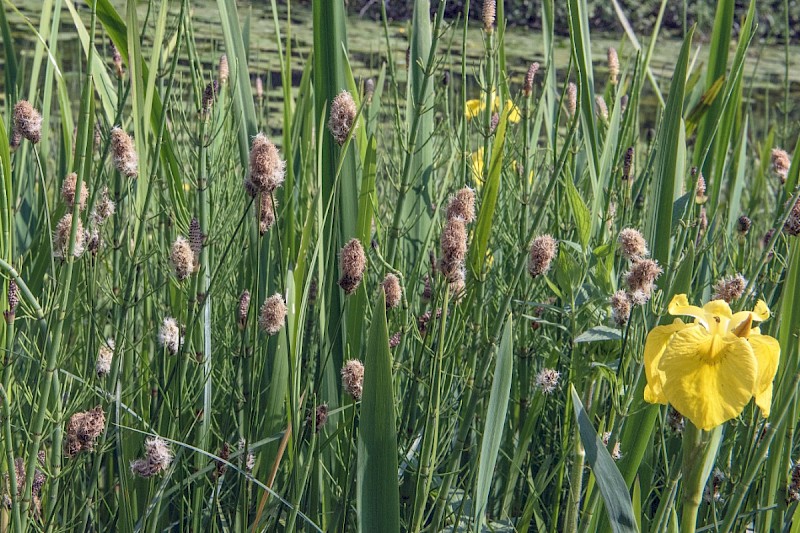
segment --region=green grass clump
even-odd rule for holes
[[[753,113],[751,64],[756,2],[736,21],[733,0],[717,2],[710,45],[698,46],[689,27],[667,78],[651,68],[661,20],[650,35],[638,35],[619,11],[626,34],[606,65],[596,63],[587,0],[569,0],[565,16],[550,0],[541,5],[542,30],[526,76],[507,54],[504,4],[482,3],[481,24],[472,26],[468,4],[459,18],[446,17],[446,2],[414,1],[406,55],[394,48],[385,10],[373,37],[383,62],[363,79],[351,70],[346,12],[342,0],[312,2],[313,48],[301,61],[294,47],[292,4],[270,3],[271,21],[253,20],[231,0],[216,2],[223,39],[212,56],[200,46],[190,0],[124,4],[91,0],[87,10],[70,0],[44,0],[38,20],[29,20],[8,0],[0,11],[5,58],[5,106],[0,134],[0,270],[5,301],[2,324],[2,527],[10,530],[187,531],[689,531],[705,525],[723,531],[793,530],[800,489],[796,447],[800,313],[793,300],[800,292],[800,148],[797,124]],[[681,293],[693,304],[723,298],[738,312],[763,301],[773,312],[757,331],[781,344],[769,419],[751,402],[733,420],[703,432],[670,406],[645,402],[644,345],[652,328],[673,322],[666,308]],[[248,68],[254,24],[272,25],[277,53],[280,117],[265,102],[260,74]],[[66,26],[78,36],[82,54],[73,71],[64,71],[59,37]],[[34,50],[21,50],[10,29],[11,19],[37,37]],[[569,27],[568,55],[556,61],[555,29]],[[480,37],[483,52],[476,61],[466,54],[468,40]],[[788,65],[779,110],[789,113]]]

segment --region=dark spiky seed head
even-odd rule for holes
[[[348,91],[344,90],[339,93],[333,100],[331,104],[328,125],[329,129],[335,140],[340,146],[344,144],[350,133],[356,127],[356,119],[358,111],[356,104],[352,96]]]
[[[9,311],[15,312],[18,306],[19,302],[19,290],[17,285],[14,280],[10,280],[7,294],[7,298]]]
[[[13,112],[13,123],[14,131],[34,144],[38,144],[41,139],[42,118],[38,111],[26,100],[20,100],[15,104]]]
[[[523,92],[524,96],[528,97],[532,94],[535,77],[536,74],[540,68],[539,62],[532,62],[529,67],[526,74],[525,79],[523,86]]]
[[[741,215],[737,220],[737,224],[736,228],[738,234],[742,236],[746,236],[749,232],[752,225],[752,221],[749,217],[745,215]]]
[[[219,91],[219,83],[217,80],[213,80],[207,84],[204,90],[202,98],[202,112],[204,115],[208,113],[213,105],[213,103],[216,98]]]
[[[800,235],[800,199],[799,199],[792,208],[786,221],[784,224],[784,232],[788,235],[797,237],[796,236]]]
[[[475,219],[475,191],[469,187],[463,187],[456,192],[451,198],[448,204],[446,212],[446,218],[449,219],[459,217],[467,223],[472,223]]]
[[[194,270],[197,271],[200,266],[200,258],[205,238],[200,226],[199,220],[195,217],[193,217],[189,226],[189,242],[194,258]]]
[[[557,253],[558,247],[557,241],[551,235],[545,234],[535,238],[532,244],[529,252],[528,267],[529,274],[533,277],[545,274],[550,270],[552,262]]]
[[[114,165],[119,172],[129,178],[136,178],[138,175],[138,157],[135,150],[133,141],[129,135],[119,127],[114,127],[111,131],[111,147]]]
[[[237,324],[240,330],[244,330],[246,328],[249,311],[251,296],[249,291],[245,289],[240,296],[239,301],[237,312]]]
[[[626,151],[624,159],[623,168],[623,180],[630,180],[634,155],[634,147],[629,147]]]
[[[307,418],[307,424],[313,427],[313,430],[315,433],[320,431],[324,426],[327,422],[329,409],[327,403],[322,403],[316,407],[316,408],[312,414],[311,412]]]
[[[398,277],[392,273],[388,273],[385,277],[382,283],[382,287],[384,291],[385,297],[386,309],[392,309],[400,305],[402,298],[402,288]]]
[[[274,335],[279,332],[284,325],[286,320],[287,308],[283,297],[280,293],[276,293],[266,299],[260,310],[259,321],[259,325],[261,329],[270,335]]]
[[[634,262],[625,276],[626,283],[630,293],[635,293],[640,292],[648,298],[652,292],[654,282],[663,272],[657,261],[649,259],[641,259]]]
[[[262,133],[258,133],[254,138],[251,145],[250,158],[249,179],[255,189],[262,192],[272,192],[283,183],[285,175],[285,162],[280,157],[277,147]]]
[[[346,362],[341,371],[342,385],[345,392],[358,402],[361,399],[363,391],[364,367],[361,361],[353,359]]]

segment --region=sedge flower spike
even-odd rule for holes
[[[713,300],[701,307],[689,305],[686,294],[679,294],[673,298],[668,308],[670,314],[694,317],[694,322],[688,323],[678,318],[671,324],[654,327],[647,336],[644,351],[644,363],[647,382],[643,398],[650,403],[670,404],[701,430],[710,430],[739,415],[753,397],[764,417],[769,416],[772,398],[773,382],[779,364],[780,348],[778,341],[771,336],[763,335],[755,324],[769,318],[770,312],[765,303],[759,300],[753,311],[733,312],[724,300]]]

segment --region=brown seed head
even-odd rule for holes
[[[8,309],[11,313],[15,312],[18,306],[19,302],[19,290],[17,285],[14,280],[10,280],[7,295]]]
[[[558,247],[557,241],[551,235],[545,234],[535,238],[532,244],[529,252],[528,269],[529,273],[533,278],[546,273],[551,269],[551,264],[557,253]]]
[[[259,321],[259,325],[261,329],[270,335],[274,335],[279,332],[284,325],[286,320],[287,308],[283,297],[280,293],[276,293],[266,299],[260,310]]]
[[[361,242],[358,239],[354,238],[347,242],[340,252],[339,263],[340,261],[340,276],[339,285],[348,295],[353,293],[358,287],[361,282],[366,266],[366,256]]]
[[[538,71],[540,67],[539,62],[533,62],[529,67],[526,75],[523,87],[523,95],[527,97],[532,94],[535,76]]]
[[[224,85],[228,82],[229,76],[229,68],[228,59],[226,54],[222,54],[219,59],[218,72],[219,83]]]
[[[352,129],[356,127],[356,118],[358,110],[355,102],[351,94],[346,90],[339,93],[333,100],[331,104],[328,126],[335,140],[340,146],[344,144]]]
[[[747,281],[741,274],[737,274],[729,278],[722,278],[715,283],[714,288],[713,300],[723,300],[730,304],[730,303],[741,298],[747,285]]]
[[[609,117],[609,113],[607,105],[604,99],[601,95],[595,95],[595,110],[598,117],[605,122],[607,122]]]
[[[258,215],[259,225],[259,231],[262,236],[267,233],[275,223],[275,205],[271,194],[264,192],[260,195]]]
[[[100,193],[99,198],[96,200],[95,205],[90,217],[93,222],[98,225],[103,225],[115,212],[116,205],[110,198],[108,188],[104,186]]]
[[[73,220],[72,213],[66,213],[58,223],[54,232],[53,239],[53,251],[54,257],[62,259],[66,258],[69,254],[69,246]],[[73,257],[80,257],[85,250],[85,235],[80,217],[78,217],[73,252]]]
[[[800,198],[795,204],[791,210],[787,219],[784,225],[784,232],[788,235],[797,237],[796,236],[800,235]]]
[[[285,175],[285,161],[281,160],[277,147],[262,133],[258,133],[254,138],[252,142],[250,154],[250,160],[249,179],[255,189],[262,192],[271,192],[282,185]]]
[[[160,473],[169,468],[173,458],[169,443],[159,437],[148,437],[145,442],[145,457],[136,460],[131,463],[131,470],[133,474],[144,478],[148,478]]]
[[[576,113],[577,109],[577,87],[574,83],[570,82],[568,85],[566,94],[567,110],[570,117],[574,117]]]
[[[441,233],[440,242],[441,257],[439,267],[449,280],[454,279],[455,270],[459,270],[465,259],[467,250],[467,232],[464,218],[456,216],[447,219]]]
[[[313,427],[313,430],[315,433],[320,431],[326,423],[328,419],[328,406],[325,402],[316,407],[313,413],[310,413],[307,418],[307,424]]]
[[[204,90],[201,103],[202,107],[202,114],[207,115],[213,105],[213,103],[219,93],[219,83],[217,80],[213,80],[208,83]]]
[[[635,152],[633,147],[629,147],[626,152],[624,159],[623,168],[623,175],[622,179],[628,182],[631,178],[631,174],[633,161]]]
[[[114,339],[109,338],[99,346],[95,369],[98,377],[106,377],[110,372],[115,347],[115,343]]]
[[[15,104],[13,112],[13,126],[14,130],[17,134],[36,145],[41,139],[42,118],[38,111],[26,100],[20,100]]]
[[[239,301],[237,312],[237,323],[240,330],[244,330],[246,328],[249,309],[251,298],[250,292],[245,289],[240,296]]]
[[[358,402],[361,399],[363,391],[364,367],[361,361],[353,359],[346,362],[341,370],[342,384],[344,391]]]
[[[65,456],[69,458],[73,457],[83,451],[89,452],[93,451],[96,439],[101,435],[105,428],[105,414],[101,406],[97,405],[94,409],[84,412],[74,413],[67,424],[66,433],[66,439],[64,445]]]
[[[705,203],[707,201],[706,190],[707,190],[706,181],[702,173],[698,172],[697,174],[696,193],[696,197],[695,199],[696,203],[701,204]],[[694,171],[697,171],[695,168]]]
[[[631,302],[626,292],[622,290],[617,290],[611,297],[612,318],[617,325],[621,327],[627,324],[631,311]]]
[[[138,175],[138,157],[135,150],[133,141],[129,135],[119,127],[114,127],[111,131],[111,148],[113,156],[114,167],[122,174],[130,178],[136,178]]]
[[[639,231],[633,228],[626,228],[619,232],[618,240],[619,248],[622,255],[627,259],[633,261],[647,257],[649,253],[645,239]]]
[[[159,331],[158,338],[159,344],[164,348],[172,355],[177,354],[183,344],[184,339],[180,327],[175,319],[167,316],[163,321],[162,325]]]
[[[456,192],[451,198],[447,207],[446,214],[446,218],[449,219],[457,217],[463,219],[465,223],[472,223],[475,219],[475,191],[469,187],[463,187]]]
[[[626,273],[625,278],[633,303],[638,304],[643,303],[641,299],[649,300],[653,289],[653,285],[655,281],[663,272],[657,261],[649,259],[642,259],[633,262],[629,272]]]
[[[774,148],[771,153],[771,159],[773,172],[781,179],[781,183],[785,183],[791,166],[791,161],[787,152],[779,148]]]
[[[121,55],[119,51],[115,45],[112,42],[110,45],[112,56],[112,61],[114,66],[115,72],[118,78],[122,78],[124,72],[123,68]]]
[[[617,51],[614,47],[609,47],[607,51],[608,66],[609,72],[609,84],[616,86],[618,83],[618,79],[620,67],[619,62]]]
[[[398,277],[392,273],[388,273],[381,284],[385,294],[386,309],[392,309],[400,305],[402,298],[402,288]]]
[[[66,176],[62,184],[61,193],[62,198],[68,207],[72,208],[74,205],[75,196],[77,181],[77,173],[71,173]],[[87,198],[88,200],[88,189],[84,180],[81,183],[81,189],[79,197],[79,208],[81,211],[85,209]]]
[[[482,18],[484,29],[488,33],[492,33],[495,21],[496,13],[496,0],[484,0],[483,5],[482,14]]]
[[[194,271],[195,266],[193,250],[189,242],[183,236],[178,236],[171,247],[170,260],[177,278],[182,281],[189,277]]]
[[[537,387],[545,394],[552,394],[558,387],[560,377],[560,373],[554,369],[547,368],[543,369],[537,374],[535,382]]]
[[[752,225],[752,221],[749,217],[745,215],[741,215],[737,220],[737,224],[736,229],[738,234],[742,236],[746,236],[749,232]]]
[[[402,333],[401,331],[397,331],[391,336],[389,340],[389,344],[390,348],[396,348],[400,343],[402,339]]]
[[[200,269],[200,258],[205,239],[205,236],[202,231],[198,219],[193,216],[189,226],[189,244],[193,255],[194,267],[194,272]]]

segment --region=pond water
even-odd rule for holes
[[[790,45],[788,69],[786,62],[786,49],[782,46],[756,42],[751,47],[745,71],[747,82],[745,93],[756,117],[763,118],[766,126],[783,113],[784,81],[788,75],[791,120],[800,121],[800,44]],[[275,29],[269,1],[238,1],[240,20],[250,28],[250,73],[264,78],[270,107],[278,111],[280,77]],[[348,38],[351,64],[357,77],[374,77],[385,58],[386,44],[382,23],[351,16],[348,21]],[[217,3],[213,0],[192,0],[191,5],[193,30],[200,55],[209,68],[223,50],[222,30],[217,13]],[[506,32],[507,65],[512,84],[519,85],[530,62],[535,60],[544,64],[540,32],[521,28],[513,28]],[[311,15],[309,7],[292,4],[291,11],[292,65],[294,84],[299,82],[301,71],[308,59],[313,42]],[[82,56],[71,16],[65,7],[62,13],[58,55],[63,72],[77,84],[79,70],[75,66]],[[625,59],[636,53],[623,34],[611,35],[593,27],[592,51],[598,84],[605,81],[606,48],[614,45],[619,51],[624,67]],[[651,62],[653,73],[663,87],[667,86],[681,42],[677,39],[660,38]],[[23,71],[30,62],[36,39],[21,16],[6,9]],[[389,25],[389,39],[394,60],[398,66],[404,66],[408,24],[397,22]],[[481,30],[476,26],[470,33],[466,47],[468,70],[473,73],[479,68],[483,47]],[[445,38],[442,52],[451,56],[453,61],[460,62],[461,48],[461,30],[459,26],[448,32]],[[569,61],[569,40],[557,37],[554,64],[560,78],[565,76]],[[42,0],[23,0],[16,5],[33,26],[38,27]],[[699,68],[708,55],[708,44],[699,39],[695,49],[695,68]],[[650,107],[655,113],[657,105],[654,93],[645,94],[645,115]],[[285,7],[281,7],[280,19],[281,31],[285,38],[288,23]],[[85,1],[73,0],[88,24],[89,16]],[[140,20],[146,20],[148,2],[139,2]],[[180,1],[172,1],[174,16],[167,24],[174,27]],[[125,4],[124,0],[111,0],[121,11]],[[476,85],[467,79],[470,94],[477,91]],[[398,68],[398,75],[404,75],[404,69]],[[145,32],[145,43],[151,32]]]

